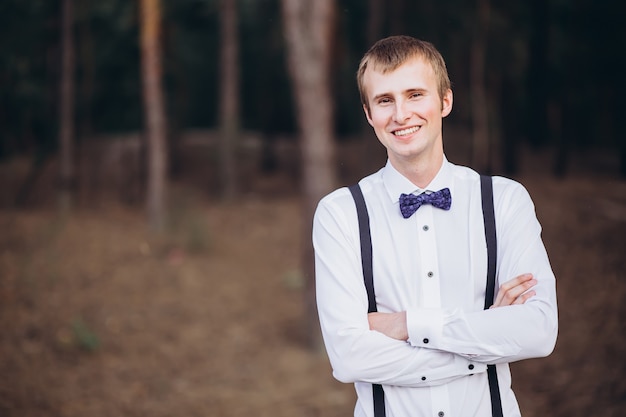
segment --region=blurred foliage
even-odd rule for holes
[[[78,317],[73,320],[71,325],[74,341],[78,347],[89,352],[95,351],[99,349],[101,345],[100,339],[91,327],[84,321],[82,317]]]
[[[625,7],[623,2],[582,0],[577,2],[561,0],[518,2],[491,0],[487,76],[496,119],[508,120],[502,136],[516,136],[537,145],[554,143],[561,134],[569,144],[615,146],[624,137],[617,119],[623,110],[625,58],[621,52],[626,44],[626,30],[622,23]],[[56,148],[59,68],[59,2],[43,0],[4,0],[0,5],[0,136],[0,157],[31,151],[46,152]],[[337,19],[332,68],[336,126],[339,136],[358,134],[364,125],[354,77],[358,61],[368,46],[368,39],[402,32],[433,41],[445,55],[457,95],[450,123],[469,124],[468,72],[469,52],[476,21],[474,4],[457,0],[438,2],[434,0],[384,2],[379,36],[368,34],[369,2],[358,0],[337,0]],[[76,117],[79,140],[92,134],[141,130],[142,118],[136,2],[121,0],[75,1],[75,29],[77,77]],[[219,15],[218,0],[164,0],[163,44],[169,124],[173,130],[195,127],[214,127],[218,121],[218,99]],[[241,51],[241,103],[243,128],[263,132],[266,136],[295,131],[294,109],[285,62],[280,0],[239,0]],[[562,116],[562,132],[554,132],[554,125],[543,126],[536,114],[546,114],[545,108],[556,108]],[[538,67],[533,59],[532,41],[537,34],[544,51]]]

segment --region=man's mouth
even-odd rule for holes
[[[420,126],[416,126],[412,127],[395,131],[392,133],[396,136],[407,136],[412,134],[416,132],[420,129]]]

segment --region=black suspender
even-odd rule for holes
[[[497,253],[495,219],[493,203],[493,190],[491,177],[481,174],[481,190],[484,225],[488,256],[488,267],[485,302],[484,308],[488,309],[492,304],[494,299]],[[362,263],[364,282],[368,296],[368,312],[377,312],[374,289],[372,261],[372,247],[369,223],[369,217],[363,195],[358,184],[353,184],[349,188],[356,204],[360,236]],[[487,367],[493,417],[503,417],[502,406],[495,364]],[[375,417],[385,417],[384,391],[380,384],[372,384]]]
[[[349,187],[356,204],[360,235],[362,265],[364,282],[368,297],[368,313],[377,311],[374,288],[373,278],[372,255],[372,246],[369,223],[369,216],[362,192],[358,184],[355,184]],[[384,392],[381,384],[372,384],[374,412],[375,417],[385,417],[385,411]]]
[[[373,281],[372,252],[372,246],[369,222],[369,216],[362,192],[357,183],[349,187],[356,204],[359,225],[363,276],[368,298],[368,313],[377,311]]]
[[[481,193],[485,235],[487,245],[488,259],[488,268],[484,309],[488,309],[492,305],[494,300],[496,271],[497,249],[496,229],[493,198],[493,186],[491,177],[485,175],[481,175]],[[496,369],[496,365],[491,364],[487,366],[488,379],[490,391],[492,414],[493,417],[503,417],[503,413],[499,386]]]
[[[496,269],[497,251],[495,216],[493,202],[493,190],[491,178],[489,176],[481,175],[481,193],[485,235],[488,253],[488,264],[486,290],[485,298],[484,309],[488,309],[493,304],[494,298]]]

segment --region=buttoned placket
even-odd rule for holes
[[[424,205],[413,215],[414,219],[417,223],[418,245],[420,263],[418,267],[418,288],[421,292],[420,297],[423,308],[441,308],[441,286],[436,237],[436,232],[434,220],[434,210],[440,210],[429,205]],[[446,384],[429,387],[431,398],[431,415],[439,417],[450,416],[449,397],[448,389]],[[426,346],[429,342],[430,334],[421,335],[422,341]]]

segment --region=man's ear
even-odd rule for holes
[[[442,117],[446,117],[447,116],[451,113],[453,105],[453,93],[451,89],[448,89],[443,98],[442,99]]]
[[[363,104],[363,110],[365,114],[367,120],[371,127],[372,126],[373,126],[369,107],[367,104]]]

